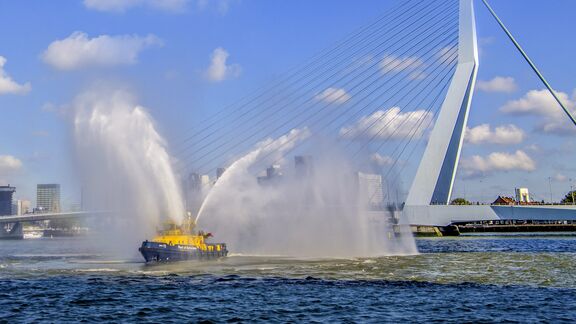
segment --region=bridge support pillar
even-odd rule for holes
[[[0,224],[0,240],[5,239],[23,239],[23,226],[21,222],[17,222],[13,223],[8,223]]]

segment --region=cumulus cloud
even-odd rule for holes
[[[22,168],[22,163],[20,160],[13,156],[9,155],[0,155],[0,175],[6,175],[15,171],[17,171]]]
[[[108,67],[122,65],[128,65],[137,63],[140,52],[146,48],[154,46],[161,46],[162,42],[159,38],[153,35],[149,35],[145,37],[134,35],[120,35],[116,36],[102,35],[93,38],[89,38],[88,34],[81,32],[75,32],[66,38],[52,42],[44,52],[42,56],[43,61],[55,68],[62,70],[73,70],[88,67]]]
[[[500,108],[501,111],[508,114],[523,115],[530,115],[542,117],[540,122],[535,129],[542,132],[563,135],[572,134],[576,133],[576,129],[569,119],[550,93],[545,89],[540,90],[531,90],[519,99],[510,101]],[[558,96],[567,108],[574,114],[576,113],[576,101],[570,99],[570,97],[565,92],[556,92]]]
[[[140,7],[147,7],[152,9],[156,9],[169,12],[179,12],[184,10],[189,0],[84,0],[84,4],[86,8],[97,11],[108,12],[121,13],[133,8]]]
[[[558,105],[549,91],[545,89],[539,90],[531,90],[519,99],[507,102],[501,109],[502,112],[508,113],[532,115],[555,116],[560,116],[564,113]],[[573,110],[576,105],[565,92],[556,92],[562,102],[566,104],[568,108]]]
[[[211,56],[211,63],[206,72],[206,76],[210,81],[217,82],[229,79],[238,77],[241,73],[241,69],[240,65],[236,64],[227,64],[229,53],[223,48],[219,47],[214,50]]]
[[[386,166],[390,166],[394,164],[394,159],[388,156],[383,156],[378,153],[375,153],[370,156],[370,158],[371,162],[378,166],[382,166],[380,167]]]
[[[487,174],[502,171],[526,171],[530,172],[536,170],[536,164],[532,158],[522,150],[518,150],[514,153],[500,152],[494,152],[485,157],[477,155],[461,160],[460,165],[465,172],[465,176],[473,176],[481,174]]]
[[[340,88],[335,88],[331,87],[326,89],[322,92],[316,95],[315,98],[317,100],[335,104],[342,104],[348,101],[352,97],[344,89]]]
[[[5,94],[24,94],[28,93],[31,89],[30,83],[20,84],[15,81],[5,72],[4,67],[7,61],[6,57],[0,56],[0,95]]]
[[[568,176],[567,178],[564,174],[558,173],[556,173],[553,178],[555,181],[560,182],[566,182],[564,181],[568,180]]]
[[[417,138],[421,137],[426,129],[422,125],[428,125],[433,117],[433,114],[424,110],[419,110],[410,112],[402,113],[400,107],[394,107],[388,110],[379,110],[368,116],[363,117],[351,126],[341,128],[339,133],[341,137],[351,139],[366,137],[367,138],[405,138],[413,136]]]
[[[413,70],[418,68],[424,65],[424,62],[418,57],[414,56],[410,56],[400,57],[393,55],[386,55],[382,60],[379,65],[382,72],[384,73],[395,72],[399,72],[407,70]]]
[[[487,81],[479,80],[477,83],[477,88],[483,91],[490,92],[499,92],[510,93],[516,91],[518,87],[513,77],[505,77],[497,76],[492,79]]]
[[[482,124],[472,128],[466,128],[465,139],[466,142],[472,144],[503,144],[501,145],[517,144],[521,143],[525,138],[525,134],[523,130],[512,124],[504,125],[496,127],[492,130],[490,124]]]

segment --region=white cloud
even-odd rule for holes
[[[371,155],[370,159],[375,165],[380,166],[389,166],[394,164],[394,159],[388,156],[383,156],[378,153],[375,153]]]
[[[221,14],[226,14],[229,10],[231,5],[234,0],[197,0],[196,3],[198,8],[202,10],[209,8],[211,4],[215,5],[215,9]]]
[[[399,107],[394,107],[386,111],[380,110],[368,116],[364,116],[354,124],[348,127],[344,127],[340,129],[340,136],[344,138],[359,138],[363,137],[370,138],[405,138],[414,136],[416,138],[421,137],[425,130],[423,124],[427,126],[433,117],[433,114],[424,110],[420,110],[402,113]]]
[[[46,102],[41,106],[41,110],[44,112],[54,113],[59,112],[59,108],[54,104],[50,102]]]
[[[516,91],[518,87],[513,77],[505,77],[497,76],[492,79],[488,81],[479,80],[477,84],[477,88],[483,91],[490,92],[499,92],[510,93]]]
[[[540,90],[531,90],[519,99],[510,101],[500,108],[502,112],[510,114],[539,116],[543,117],[537,127],[537,130],[547,133],[552,133],[561,135],[572,134],[576,133],[576,127],[571,123],[569,119],[550,93],[545,89]],[[567,94],[563,92],[556,92],[558,96],[567,108],[574,114],[576,113],[576,101],[571,100]]]
[[[406,70],[413,70],[424,65],[424,62],[418,57],[414,56],[400,57],[393,55],[386,55],[382,60],[379,65],[381,70],[383,73],[394,72],[398,72]]]
[[[342,104],[348,101],[351,97],[344,89],[340,88],[335,88],[331,87],[326,89],[322,92],[316,95],[315,98],[317,100],[327,102],[327,103]]]
[[[542,149],[539,145],[535,144],[531,144],[527,146],[526,145],[526,150],[530,151],[535,152],[537,153],[542,151]]]
[[[98,11],[121,13],[133,8],[140,7],[147,7],[152,9],[156,9],[169,12],[179,12],[184,10],[189,0],[84,0],[84,4],[86,8]]]
[[[229,55],[229,53],[224,49],[220,47],[214,50],[211,56],[211,63],[206,72],[206,76],[210,81],[217,82],[229,79],[238,77],[241,73],[241,69],[240,65],[236,64],[232,64],[228,65],[227,62]]]
[[[187,11],[191,2],[198,10],[205,10],[212,9],[223,15],[227,13],[234,2],[239,2],[236,0],[83,0],[84,5],[87,9],[104,12],[117,13],[123,13],[129,10],[137,8],[144,8],[172,13],[181,13]]]
[[[93,38],[89,38],[87,34],[82,32],[74,32],[68,37],[64,39],[52,42],[44,52],[42,58],[44,62],[60,70],[70,70],[79,69],[87,67],[105,67],[134,64],[138,62],[138,56],[143,49],[153,46],[161,46],[162,42],[159,38],[153,35],[149,35],[145,37],[134,35],[120,35],[116,36],[102,35]]]
[[[24,94],[28,93],[31,89],[31,83],[19,84],[10,77],[4,70],[4,66],[8,60],[4,57],[0,55],[0,95],[5,94]]]
[[[460,165],[465,172],[466,176],[474,176],[474,175],[491,173],[499,171],[534,171],[536,168],[536,162],[522,150],[518,150],[514,153],[498,152],[494,152],[485,157],[477,155],[461,160]]]
[[[500,144],[504,145],[521,143],[525,139],[525,134],[523,130],[512,124],[499,126],[492,130],[490,124],[482,124],[472,128],[466,128],[465,139],[467,143],[476,144]]]
[[[560,173],[556,173],[553,178],[555,181],[560,182],[565,182],[567,180],[569,180],[567,179],[569,178],[564,175]]]
[[[0,155],[0,175],[4,175],[17,171],[22,168],[22,163],[20,160],[13,156],[9,155]]]
[[[540,90],[531,90],[520,99],[510,101],[504,105],[500,110],[506,113],[527,114],[549,116],[562,115],[564,113],[558,105],[558,104],[548,90],[544,89]],[[575,103],[571,101],[567,94],[563,92],[556,92],[562,102],[566,104],[569,109],[574,109]]]
[[[71,107],[68,105],[56,105],[50,102],[45,102],[40,108],[41,111],[46,113],[50,113],[55,115],[61,118],[66,118],[70,116],[70,112]]]

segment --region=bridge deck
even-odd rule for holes
[[[81,218],[99,215],[100,214],[105,214],[108,212],[88,212],[83,211],[79,212],[53,213],[28,214],[24,215],[0,216],[0,223],[30,222],[36,221],[53,220],[75,218]]]

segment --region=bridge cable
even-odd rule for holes
[[[396,7],[379,18],[371,24],[360,28],[337,43],[324,49],[318,54],[312,57],[310,62],[301,67],[296,67],[289,69],[287,75],[270,87],[264,92],[262,88],[256,90],[239,100],[239,102],[249,99],[249,101],[239,106],[237,109],[239,111],[266,95],[273,89],[284,85],[282,84],[304,72],[312,67],[317,70],[321,67],[318,63],[335,53],[342,47],[352,40],[356,43],[360,43],[365,39],[371,36],[395,21],[385,21],[389,24],[382,25],[378,29],[374,30],[367,36],[362,39],[357,38],[367,30],[381,22],[389,16],[402,17],[410,11],[425,10],[429,6],[427,5],[420,9],[416,6],[422,3],[415,0],[409,0]],[[214,122],[203,126],[195,131],[183,140],[181,144],[184,144],[224,119],[218,119]],[[212,120],[231,109],[236,107],[236,103],[227,106],[197,124],[199,126]],[[398,11],[411,2],[418,2],[410,7],[399,15],[393,15]],[[307,78],[308,74],[291,83],[295,84],[301,80]],[[224,118],[234,115],[228,114]],[[325,61],[333,63],[330,59]],[[258,95],[253,98],[252,95]]]
[[[214,150],[213,150],[211,151],[216,151]]]
[[[201,150],[200,151],[203,149],[209,147],[213,144],[214,144],[214,140],[212,140],[207,143],[203,143],[205,144],[197,150]],[[329,79],[335,75],[336,74],[332,74],[326,79]],[[217,140],[224,138],[222,137],[224,136],[220,136],[215,139]],[[289,105],[286,105],[281,108],[284,108],[289,107]],[[311,82],[309,82],[304,86],[306,86]],[[261,119],[261,121],[264,121],[266,119]],[[379,45],[380,46],[382,43]],[[397,33],[396,35],[398,35]],[[212,151],[214,151],[213,149]],[[189,156],[188,154],[187,156]]]
[[[329,104],[327,104],[319,110],[315,111],[310,117],[314,117],[319,115],[318,114],[331,105]],[[290,121],[294,120],[294,118],[291,119],[285,122],[274,130],[273,132],[275,132],[282,128],[282,127],[287,125]],[[377,71],[370,76],[373,76],[382,72],[379,71]],[[366,90],[367,87],[364,87],[361,91],[361,92],[365,90]],[[408,69],[409,68],[409,64],[406,68]],[[396,74],[393,78],[396,78]],[[401,64],[403,63],[399,63],[399,65]],[[388,80],[388,81],[392,80],[392,79]],[[372,83],[368,85],[370,86]],[[307,120],[309,119],[311,118],[307,118]],[[367,96],[363,97],[366,98]],[[387,84],[387,83],[388,82],[384,83]],[[369,95],[371,94],[370,92]],[[262,147],[265,148],[267,147]]]
[[[338,119],[340,116],[336,116],[338,117],[334,119],[328,124],[326,126],[325,124],[323,128],[325,128],[329,125],[331,125],[334,121]],[[414,87],[406,94],[405,94],[403,98],[404,98],[415,89],[417,88],[415,87]],[[262,158],[263,159],[274,153],[274,152],[275,151],[271,152]],[[366,105],[360,110],[358,111],[361,111],[370,106],[371,105]],[[453,69],[449,69],[448,74],[447,72],[446,76],[450,75],[450,70],[452,70]],[[289,142],[285,142],[281,147],[285,145],[289,144]],[[444,59],[444,62],[441,63],[447,63],[445,62],[449,59]],[[300,145],[297,145],[297,146],[290,150],[290,151],[294,149]],[[394,86],[389,89],[387,90],[390,90],[394,88]],[[433,84],[431,83],[427,83],[427,85]],[[401,110],[401,111],[406,108],[406,106]],[[421,72],[422,74],[425,70]],[[454,59],[451,61],[454,62]],[[378,98],[377,96],[376,100]],[[388,101],[387,99],[386,103]],[[443,65],[438,65],[441,66]]]
[[[559,105],[570,119],[576,127],[576,120],[572,113],[567,109],[551,86],[540,72],[539,70],[510,32],[491,7],[486,0],[482,0],[483,2],[502,29],[506,34],[532,69],[543,83]]]

